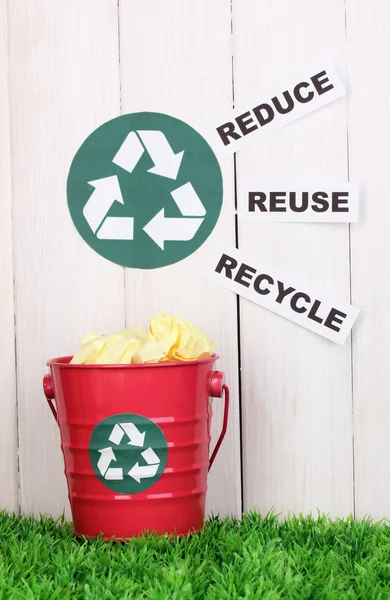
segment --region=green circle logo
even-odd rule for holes
[[[67,182],[67,194],[70,213],[77,230],[89,246],[106,259],[123,266],[144,269],[158,268],[175,263],[187,257],[201,246],[215,227],[221,210],[223,194],[222,176],[219,164],[210,146],[200,134],[183,121],[162,113],[143,112],[123,115],[107,122],[98,128],[85,140],[72,161]]]
[[[94,429],[90,438],[89,449],[90,460],[95,474],[102,483],[113,491],[123,494],[135,494],[143,491],[151,487],[159,480],[163,473],[166,465],[168,454],[168,446],[162,430],[152,421],[140,415],[127,413],[110,416],[99,423]]]

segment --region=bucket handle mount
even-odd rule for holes
[[[209,395],[213,397],[217,397],[221,398],[224,394],[224,410],[222,430],[211,456],[209,463],[208,472],[210,470],[219,450],[225,436],[227,430],[228,422],[229,400],[230,395],[228,386],[224,382],[224,373],[219,371],[214,371],[212,373],[209,385]]]
[[[56,409],[54,405],[53,401],[55,397],[53,381],[51,374],[45,374],[43,380],[43,385],[44,393],[46,397],[49,407],[57,423],[58,423],[58,417]]]

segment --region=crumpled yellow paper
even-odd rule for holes
[[[165,313],[161,313],[151,319],[148,328],[148,334],[137,326],[130,327],[111,336],[87,334],[82,341],[80,348],[71,361],[72,364],[131,364],[185,361],[211,357],[215,349],[215,343],[196,326],[184,320]]]

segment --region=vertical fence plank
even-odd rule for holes
[[[58,430],[44,400],[41,383],[46,360],[51,357],[73,353],[86,331],[110,332],[124,325],[124,276],[122,268],[108,262],[93,252],[81,238],[72,224],[66,202],[66,177],[73,155],[87,135],[96,127],[119,113],[119,76],[117,2],[113,0],[59,0],[55,2],[48,0],[12,0],[9,4],[10,46],[10,77],[13,155],[13,185],[17,310],[16,314],[20,437],[20,465],[21,507],[23,512],[47,512],[57,515],[68,505]]]
[[[179,0],[128,0],[121,2],[120,21],[122,101],[123,113],[148,110],[167,113],[182,119],[196,128],[232,108],[231,40],[230,0],[193,0],[186,2]],[[194,255],[175,265],[152,271],[127,270],[127,321],[129,325],[135,323],[145,326],[150,316],[163,311],[176,314],[195,323],[216,340],[221,358],[217,368],[225,370],[232,392],[229,432],[209,477],[208,510],[224,514],[241,512],[240,455],[236,305],[236,298],[222,290],[210,289],[202,273],[210,247],[219,239],[234,244],[233,160],[229,159],[224,164],[224,203],[220,220],[210,239]],[[213,436],[215,440],[222,419],[222,402],[214,400]]]
[[[353,511],[353,487],[350,340],[341,348],[243,299],[241,305],[241,331],[243,410],[243,463],[244,509],[253,509],[304,512],[319,509],[334,515],[345,515]],[[283,76],[309,63],[311,59],[344,43],[344,1],[330,0],[324,4],[318,0],[280,1],[237,0],[233,2],[235,101],[238,106],[259,93],[259,102],[268,100],[260,94],[272,88],[272,82],[283,86]],[[262,139],[258,144],[238,152],[238,177],[241,182],[254,177],[266,181],[347,180],[346,123],[345,100],[338,101]],[[326,295],[349,301],[349,271],[348,226],[343,224],[306,224],[244,223],[239,226],[239,247],[308,282]],[[341,68],[344,59],[341,51]]]
[[[390,56],[390,13],[388,4],[384,0],[375,2],[369,6],[361,0],[347,1],[348,78],[350,83],[349,136],[350,177],[360,182],[362,199],[361,219],[352,229],[351,245],[352,263],[352,300],[362,311],[353,338],[355,473],[355,500],[357,518],[369,514],[378,519],[390,516],[389,505],[390,475],[389,469],[390,453],[389,435],[390,427],[390,404],[388,394],[390,383],[389,357],[390,293],[388,274],[390,211],[388,188],[388,146],[390,135],[390,122],[388,116],[388,109],[390,101],[390,84],[387,73]]]
[[[16,512],[18,506],[17,436],[16,380],[15,373],[13,273],[12,258],[11,179],[10,141],[8,87],[8,57],[7,8],[5,0],[0,3],[0,166],[0,282],[1,296],[0,323],[0,380],[2,393],[0,431],[0,455],[2,459],[0,463],[0,509],[5,508]]]

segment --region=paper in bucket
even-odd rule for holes
[[[161,313],[150,320],[147,333],[137,326],[129,327],[110,336],[87,333],[82,341],[79,349],[71,361],[72,364],[135,364],[197,360],[211,357],[215,349],[215,343],[196,326],[187,321],[165,313]]]

